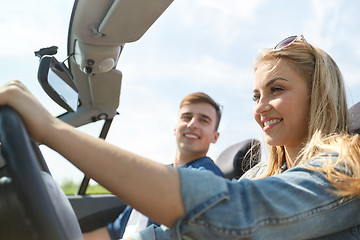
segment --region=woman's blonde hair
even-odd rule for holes
[[[332,191],[336,194],[341,196],[360,195],[360,138],[358,134],[353,135],[344,133],[329,135],[325,137],[316,133],[313,137],[310,144],[307,145],[308,149],[303,150],[308,153],[302,157],[302,163],[306,164],[305,168],[314,171],[320,171],[324,173],[326,178],[336,190]],[[319,166],[315,166],[309,162],[316,158],[323,160]],[[331,157],[335,155],[335,159]]]
[[[274,64],[281,60],[289,61],[298,73],[304,77],[308,82],[309,90],[311,96],[309,117],[308,121],[307,138],[304,143],[305,147],[295,162],[295,166],[306,159],[316,151],[316,141],[312,140],[314,136],[322,138],[334,134],[347,133],[348,112],[347,108],[346,97],[342,75],[336,63],[326,52],[321,49],[311,45],[304,40],[297,40],[286,47],[279,49],[266,49],[260,52],[255,63],[255,71],[265,61],[274,61]],[[279,173],[283,164],[285,163],[285,150],[283,146],[270,146],[268,166],[263,176],[270,176]]]

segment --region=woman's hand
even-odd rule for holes
[[[7,83],[0,87],[0,106],[8,105],[18,112],[22,119],[26,127],[31,138],[32,138],[39,143],[44,143],[46,140],[46,136],[49,136],[50,127],[56,122],[59,121],[48,112],[36,99],[30,92],[21,82],[15,80]]]
[[[52,116],[19,81],[12,81],[0,87],[0,105],[8,105],[17,111],[20,115],[31,137],[39,143],[45,144],[62,155],[82,171],[118,196],[122,200],[157,222],[170,227],[174,225],[177,220],[185,214],[181,194],[180,177],[178,172],[175,168],[171,168],[114,146],[100,139],[92,137],[80,131]]]

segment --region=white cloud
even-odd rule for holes
[[[178,103],[170,102],[159,95],[141,90],[135,89],[128,89],[129,96],[124,96],[124,101],[120,108],[120,115],[115,117],[110,131],[108,135],[107,140],[115,145],[157,161],[165,163],[170,163],[174,160],[176,146],[173,131],[176,122],[178,110]]]
[[[176,22],[170,22],[174,26],[188,29],[188,34],[193,35],[194,38],[198,38],[198,35],[206,35],[210,41],[215,41],[224,44],[229,44],[244,33],[243,31],[242,24],[257,18],[256,13],[257,8],[262,4],[266,2],[265,0],[254,0],[250,1],[244,0],[224,0],[220,1],[216,0],[201,0],[199,1],[174,1],[169,9],[169,13],[165,13],[165,15],[170,14],[174,15],[170,18],[176,19]]]
[[[146,62],[140,62],[140,61],[128,63],[125,67],[122,68],[126,81],[146,82],[142,85],[136,86],[140,88],[146,88],[146,84],[153,85],[159,84],[170,81],[174,84],[182,84],[180,85],[194,84],[199,86],[214,87],[225,92],[227,89],[242,88],[252,89],[253,85],[252,79],[253,77],[253,71],[251,65],[243,66],[232,63],[227,63],[223,61],[219,61],[210,55],[206,56],[199,56],[198,58],[187,61],[175,62],[164,62],[160,61]]]
[[[123,83],[119,109],[120,115],[116,117],[107,140],[118,146],[159,161],[172,161],[175,152],[175,140],[172,133],[180,100],[187,93],[198,90],[206,91],[224,106],[224,116],[220,126],[221,136],[218,143],[211,147],[210,154],[216,155],[226,147],[253,135],[258,136],[257,127],[252,118],[251,92],[253,85],[253,75],[251,63],[259,48],[268,47],[289,33],[303,33],[310,42],[320,46],[330,53],[340,65],[355,102],[360,101],[359,84],[360,46],[357,41],[360,37],[359,24],[360,26],[359,2],[335,0],[325,1],[313,0],[297,3],[298,8],[292,8],[286,0],[267,1],[263,0],[178,0],[173,2],[169,8],[140,40],[126,46],[120,60],[118,68],[123,72]],[[27,85],[38,89],[36,81],[23,67],[19,72],[19,66],[26,66],[26,70],[32,67],[35,74],[37,67],[36,60],[30,63],[25,61],[35,50],[52,45],[60,46],[58,59],[63,59],[66,54],[67,31],[73,0],[59,0],[15,1],[6,0],[1,2],[0,15],[0,27],[2,31],[0,60],[4,69],[22,79],[27,79]],[[17,64],[8,64],[9,56],[15,56]],[[84,131],[91,133],[96,131],[87,127]],[[299,9],[304,5],[308,9]],[[50,101],[47,97],[41,101]],[[56,154],[49,157],[56,158]]]
[[[257,0],[250,1],[246,0],[225,0],[221,1],[213,0],[200,0],[199,4],[201,8],[203,7],[215,10],[219,16],[225,16],[238,18],[245,19],[253,19],[255,16],[255,11],[259,5],[263,3],[265,1]]]
[[[56,45],[61,48],[62,52],[66,57],[66,45],[68,26],[70,19],[72,5],[70,0],[60,1],[53,1],[50,5],[48,1],[40,0],[35,3],[31,1],[18,1],[15,3],[12,1],[6,1],[1,3],[2,5],[0,9],[0,28],[2,32],[2,37],[0,40],[0,44],[2,48],[0,52],[0,57],[13,56],[17,56],[19,57],[25,53],[31,53],[41,48]]]

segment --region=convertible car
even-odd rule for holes
[[[41,59],[38,71],[38,80],[45,92],[59,105],[67,111],[58,117],[62,120],[76,127],[81,126],[102,120],[104,124],[99,137],[105,139],[113,119],[117,114],[121,92],[122,74],[116,67],[119,59],[126,43],[134,42],[141,38],[172,2],[171,0],[75,0],[69,26],[68,39],[68,58],[63,62],[56,60],[57,47],[45,47],[34,53]],[[87,232],[102,226],[116,218],[126,206],[117,197],[111,194],[95,195],[85,195],[90,178],[85,175],[77,194],[72,196],[66,196],[55,182],[37,143],[30,140],[20,118],[15,111],[8,107],[0,107],[0,140],[1,144],[0,165],[0,239],[50,239],[54,240],[73,239],[82,239],[81,232]],[[257,140],[249,140],[231,146],[220,155],[217,162],[227,177],[231,179],[239,177],[248,166],[243,164],[247,149],[253,145]]]
[[[116,68],[125,44],[138,41],[170,5],[173,0],[75,0],[70,21],[67,42],[67,59],[63,61],[56,60],[57,46],[45,47],[35,52],[40,61],[38,72],[38,81],[46,93],[60,106],[65,110],[58,118],[76,127],[82,126],[96,122],[104,122],[99,137],[105,139],[113,120],[118,114],[119,102],[121,98],[122,73]],[[103,226],[112,221],[124,210],[125,204],[113,194],[90,195],[85,193],[91,179],[85,175],[76,195],[66,196],[59,186],[54,181],[38,144],[30,140],[21,119],[13,109],[3,106],[0,111],[0,239],[33,239],[70,240],[82,239],[82,232],[87,232]],[[259,147],[257,140],[251,139],[230,146],[223,151],[215,161],[228,179],[240,178],[245,170],[260,159],[247,159],[247,150],[253,146]],[[360,126],[359,116],[360,108],[359,102],[350,109],[350,129],[359,132]]]

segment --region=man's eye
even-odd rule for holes
[[[182,116],[183,121],[184,120],[186,120],[190,121],[192,117],[190,116]]]
[[[201,122],[206,123],[208,123],[210,121],[206,119],[201,119]]]

